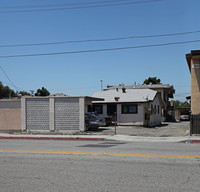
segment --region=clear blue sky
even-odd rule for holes
[[[136,48],[121,50],[98,52],[94,52],[45,56],[1,58],[1,56],[36,54],[78,51],[115,48],[124,47],[131,47],[156,44],[161,44],[200,40],[200,33],[196,33],[166,37],[143,38],[137,39],[129,39],[114,41],[94,42],[72,43],[55,45],[16,47],[2,47],[2,45],[27,44],[70,41],[115,38],[133,36],[142,36],[166,34],[196,31],[200,31],[199,21],[200,15],[199,9],[200,5],[200,0],[164,0],[146,3],[134,4],[130,4],[133,2],[143,2],[146,0],[126,0],[117,2],[111,1],[118,4],[129,3],[128,5],[97,7],[98,2],[104,2],[104,5],[111,5],[105,0],[100,1],[80,0],[12,0],[6,1],[0,0],[0,64],[13,83],[22,90],[28,91],[33,90],[35,91],[43,86],[48,89],[51,93],[64,93],[70,95],[91,95],[95,92],[100,91],[101,85],[99,80],[103,80],[104,89],[108,85],[117,85],[123,83],[128,85],[136,83],[142,84],[146,78],[155,76],[161,79],[162,83],[173,85],[176,91],[175,99],[184,100],[186,96],[190,95],[190,75],[185,58],[185,54],[193,50],[200,48],[200,42],[174,45],[143,48]],[[66,4],[77,3],[77,7],[90,6],[95,6],[88,8],[70,9],[76,5],[68,5],[69,9],[49,11],[34,12],[34,6],[41,6],[36,9],[44,9],[67,8]],[[0,81],[16,90],[9,81],[3,72],[0,69]],[[26,5],[31,12],[8,12],[27,10]],[[92,2],[96,4],[85,4]]]

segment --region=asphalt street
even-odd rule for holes
[[[39,191],[58,192],[67,191],[95,191],[99,192],[106,191],[131,191],[199,191],[200,187],[199,177],[200,167],[200,144],[182,143],[157,143],[102,141],[66,141],[44,140],[10,140],[2,139],[0,142],[0,180],[1,192],[20,192],[27,191],[32,192]]]

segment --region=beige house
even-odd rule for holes
[[[186,58],[190,72],[191,72],[191,112],[193,115],[198,114],[200,114],[200,50],[196,50],[192,51],[190,52],[192,53],[186,54]]]

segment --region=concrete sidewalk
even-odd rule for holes
[[[53,140],[89,140],[100,141],[104,140],[115,141],[138,142],[175,142],[200,143],[200,136],[189,136],[189,122],[180,122],[178,123],[165,123],[160,126],[152,128],[147,128],[139,126],[117,126],[117,133],[115,136],[115,127],[101,127],[96,131],[82,132],[78,132],[72,133],[74,132],[58,133],[48,133],[50,132],[44,133],[40,132],[36,133],[26,133],[16,132],[11,134],[5,133],[0,133],[0,139],[39,139],[48,140],[46,139]]]
[[[190,136],[170,137],[147,137],[137,136],[117,135],[112,135],[114,136],[106,135],[49,135],[35,134],[37,135],[31,134],[12,134],[0,133],[0,139],[29,139],[52,140],[83,140],[104,141],[102,140],[117,141],[136,142],[169,142],[176,143],[180,142],[191,143],[200,143],[200,136]]]

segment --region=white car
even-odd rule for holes
[[[189,121],[190,119],[189,115],[181,115],[180,118],[181,121]]]

